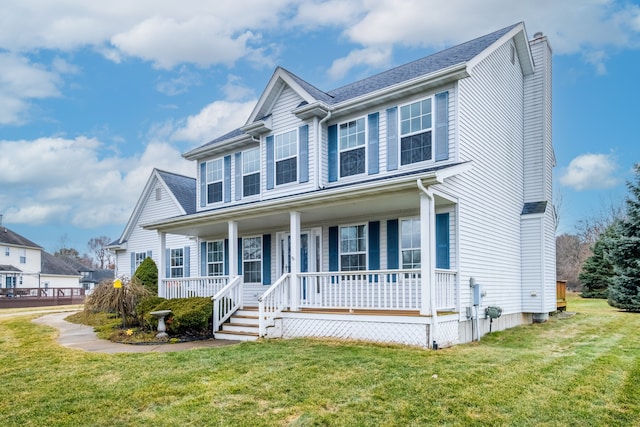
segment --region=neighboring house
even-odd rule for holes
[[[111,269],[100,269],[89,267],[82,263],[73,259],[67,258],[63,261],[78,271],[81,276],[80,285],[84,290],[92,290],[101,282],[108,279],[113,280],[115,277],[115,270]]]
[[[523,22],[328,92],[317,88],[278,66],[244,126],[184,154],[197,170],[197,182],[184,181],[195,193],[195,212],[182,203],[160,172],[155,170],[117,246],[127,255],[118,257],[118,274],[130,274],[138,257],[153,256],[160,269],[160,296],[219,295],[213,305],[216,337],[234,328],[241,330],[233,338],[261,335],[271,337],[322,336],[404,343],[426,347],[445,346],[477,339],[492,327],[496,330],[545,319],[555,308],[555,212],[552,203],[552,169],[555,163],[551,134],[551,48],[542,33],[529,42]],[[234,316],[238,309],[255,306],[258,327],[252,335]],[[499,306],[500,318],[488,319],[486,308]]]
[[[0,288],[80,288],[80,281],[81,273],[63,261],[44,251],[42,247],[5,227],[0,225]]]
[[[196,210],[196,196],[195,192],[196,182],[194,178],[154,169],[147,182],[127,224],[120,238],[109,244],[108,249],[114,253],[116,258],[116,266],[115,277],[131,277],[145,258],[150,257],[159,265],[160,259],[160,240],[157,232],[143,229],[141,224],[166,218],[177,217],[194,214]],[[196,244],[195,240],[183,235],[166,235],[164,242],[164,251],[168,252],[167,259],[172,260],[167,266],[168,270],[161,277],[191,277],[191,269],[197,272]]]

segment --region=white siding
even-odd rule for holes
[[[37,288],[39,283],[38,273],[41,271],[41,253],[39,249],[35,249],[2,244],[0,247],[0,264],[7,265],[11,265],[20,270],[22,279],[22,285],[20,285],[20,277],[16,277],[16,286],[25,288],[32,287]],[[6,287],[6,280],[3,275],[0,287]],[[21,257],[25,256],[25,262],[21,264]],[[9,256],[6,255],[6,248],[9,247]],[[7,276],[13,276],[12,272]]]
[[[38,287],[43,288],[45,283],[48,283],[48,288],[81,288],[79,276],[52,275],[47,275],[43,274],[40,278],[40,286],[28,286],[30,287]],[[24,285],[23,285],[23,287],[28,287]]]
[[[486,295],[482,305],[500,305],[506,314],[521,311],[520,224],[520,215],[523,204],[522,188],[523,182],[522,164],[523,160],[523,78],[519,63],[510,64],[510,42],[500,47],[472,69],[472,76],[459,82],[458,102],[459,148],[460,161],[472,161],[473,169],[450,181],[459,199],[460,283],[468,283],[470,276],[485,287]],[[470,290],[468,286],[461,285],[461,310],[470,305]]]
[[[543,219],[541,215],[529,215],[522,218],[522,308],[524,312],[538,313],[542,313],[545,302],[545,294],[542,287],[544,280],[543,262],[544,256],[544,247],[542,244],[543,240],[544,228]]]

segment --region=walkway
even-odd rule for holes
[[[34,323],[54,327],[59,330],[58,341],[59,344],[66,347],[92,352],[107,353],[111,354],[116,353],[172,352],[181,351],[198,348],[205,348],[218,347],[238,343],[238,341],[220,340],[200,340],[196,341],[171,344],[143,344],[138,345],[115,343],[108,340],[99,339],[91,326],[82,325],[68,322],[64,319],[72,313],[67,312],[48,314],[32,320]],[[14,315],[30,314],[32,313],[17,313]]]

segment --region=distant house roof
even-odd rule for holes
[[[277,67],[276,71],[279,69],[283,71],[304,90],[317,101],[321,101],[328,105],[334,105],[386,88],[457,65],[466,63],[470,61],[514,28],[521,23],[517,23],[486,35],[441,51],[425,57],[335,89],[325,92],[311,84],[289,71],[281,67]],[[226,134],[216,138],[202,145],[201,147],[209,146],[221,142],[226,141],[243,134],[242,130],[238,128]]]
[[[74,268],[70,266],[65,262],[61,259],[57,258],[50,254],[42,250],[41,255],[41,274],[56,275],[80,276],[80,273]]]
[[[14,232],[3,226],[0,229],[0,244],[3,244],[15,246],[26,247],[36,249],[42,249],[42,247],[33,242],[26,238]]]
[[[21,272],[21,270],[11,265],[0,265],[0,272]]]
[[[547,202],[545,201],[542,201],[538,202],[533,202],[525,203],[523,207],[522,214],[523,215],[544,213],[546,210]]]
[[[165,182],[186,213],[187,214],[191,214],[196,212],[196,180],[190,177],[160,170],[157,170],[158,173]]]

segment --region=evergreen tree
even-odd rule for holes
[[[613,239],[609,252],[609,259],[614,267],[614,273],[609,290],[608,301],[610,305],[627,311],[640,312],[640,164],[635,164],[636,183],[627,183],[630,193],[626,200],[626,217],[622,220],[618,229],[618,236]]]
[[[608,298],[608,289],[614,275],[614,269],[609,259],[609,252],[611,247],[617,236],[617,232],[618,222],[614,222],[597,239],[592,249],[593,254],[583,264],[579,279],[583,286],[581,296],[584,298]]]
[[[158,295],[158,269],[156,264],[151,257],[146,257],[136,270],[133,276],[138,279],[142,285],[148,289],[152,295]]]

